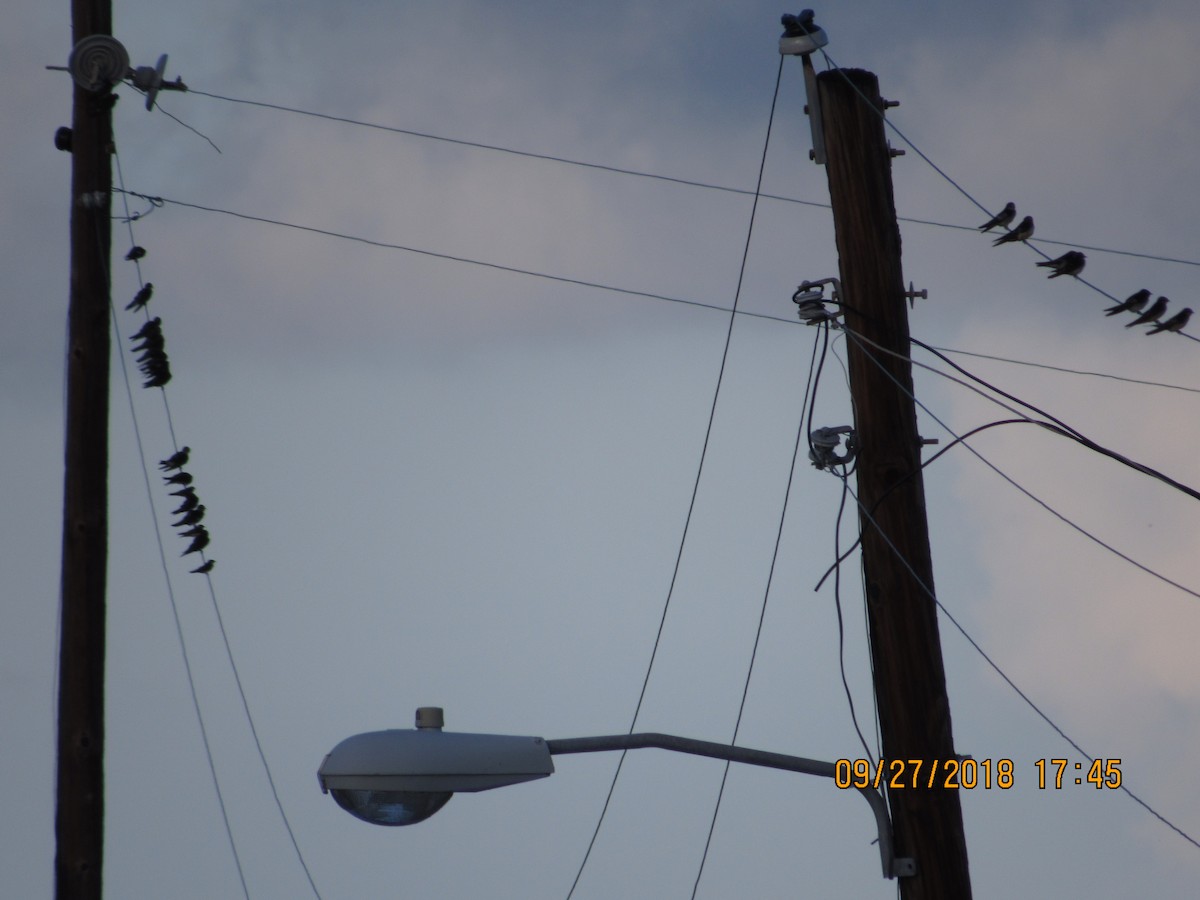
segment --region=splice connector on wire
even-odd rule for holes
[[[809,457],[814,467],[824,470],[833,466],[844,466],[854,460],[858,450],[857,436],[852,426],[820,427],[810,433],[810,448]],[[844,453],[840,454],[836,452],[843,435],[846,436]]]
[[[797,305],[798,317],[805,323],[811,325],[823,323],[837,324],[835,320],[844,314],[840,308],[831,310],[826,307],[824,288],[826,284],[833,285],[829,302],[840,305],[841,287],[840,280],[834,277],[811,282],[806,280],[799,285],[792,299]]]

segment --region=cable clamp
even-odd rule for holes
[[[801,321],[809,325],[833,322],[844,313],[840,308],[832,311],[825,307],[824,284],[833,284],[830,300],[834,304],[840,303],[840,282],[835,277],[814,282],[803,281],[794,293],[792,299],[797,305],[797,313]]]
[[[809,457],[814,467],[821,470],[839,465],[845,465],[855,459],[858,448],[857,435],[852,426],[821,427],[810,433],[810,448]],[[845,452],[841,454],[835,452],[841,442],[843,434],[845,438]]]

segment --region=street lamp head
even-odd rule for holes
[[[326,757],[318,772],[319,784],[343,809],[360,819],[376,825],[400,826],[421,822],[441,809],[456,791],[475,792],[546,777],[554,771],[547,744],[542,738],[515,736],[442,732],[441,709],[429,707],[417,711],[417,729],[389,730],[359,734],[342,741]]]

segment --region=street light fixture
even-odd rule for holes
[[[444,717],[440,707],[418,708],[415,729],[399,729],[358,734],[339,743],[325,758],[317,772],[321,788],[349,813],[371,824],[394,826],[415,824],[439,811],[456,791],[474,792],[547,777],[554,771],[551,755],[646,748],[650,747],[830,778],[836,777],[834,763],[663,734],[649,733],[547,740],[537,737],[442,732]],[[868,801],[876,818],[884,878],[916,874],[914,859],[894,857],[891,825],[884,799],[874,788],[857,788]]]

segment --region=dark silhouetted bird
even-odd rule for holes
[[[190,454],[190,446],[185,446],[167,458],[159,462],[160,469],[164,471],[170,471],[180,469],[188,462]],[[176,492],[181,494],[184,492]]]
[[[131,261],[138,260],[146,256],[147,252],[146,249],[140,246],[133,246],[128,252],[125,257],[126,260]]]
[[[183,556],[203,550],[208,545],[210,538],[206,531],[195,536],[189,546],[180,556]]]
[[[130,340],[136,341],[141,339],[152,333],[157,333],[161,334],[161,318],[155,317],[144,323],[139,331],[130,336]]]
[[[180,536],[190,538],[196,537],[200,535],[207,535],[208,533],[207,528],[201,524],[180,532]]]
[[[1185,308],[1165,321],[1158,324],[1149,330],[1146,334],[1156,334],[1164,331],[1171,332],[1180,332],[1186,325],[1190,319],[1193,311],[1191,308]]]
[[[148,282],[137,292],[133,299],[125,308],[128,311],[134,311],[142,309],[147,305],[151,298],[153,293],[153,284]]]
[[[1026,216],[1021,221],[1014,229],[999,237],[993,241],[993,246],[998,246],[1004,243],[1013,242],[1023,242],[1033,235],[1034,231],[1034,223],[1031,216]]]
[[[166,484],[190,485],[194,480],[192,475],[186,472],[181,471],[176,474],[171,476],[165,476],[164,480]]]
[[[1105,310],[1105,315],[1110,316],[1123,312],[1140,312],[1145,306],[1151,295],[1151,291],[1147,289],[1142,289],[1131,295],[1124,301]]]
[[[144,336],[143,336],[140,343],[131,346],[131,352],[139,352],[151,350],[162,352],[165,348],[165,339],[160,330],[155,330]]]
[[[199,500],[194,492],[183,500],[179,507],[172,512],[172,515],[179,515],[195,508],[199,505]]]
[[[1169,302],[1165,296],[1159,296],[1151,307],[1125,326],[1128,328],[1158,320],[1166,310]]]
[[[1009,201],[1000,213],[999,213],[983,225],[979,226],[979,230],[983,232],[987,232],[996,227],[1007,228],[1014,219],[1016,214],[1016,208],[1014,203]]]
[[[175,522],[172,527],[181,528],[198,525],[204,517],[206,508],[204,505],[200,504],[192,509],[185,512],[179,521]]]
[[[200,566],[190,571],[190,573],[197,574],[206,574],[211,572],[215,565],[215,559],[210,559]]]
[[[169,492],[173,496],[178,496],[186,498],[190,500],[196,500],[195,488],[189,486],[177,491]]]
[[[1056,259],[1036,263],[1040,267],[1048,267],[1054,270],[1048,277],[1053,278],[1065,275],[1076,276],[1083,270],[1086,260],[1086,255],[1078,251],[1069,251]]]

